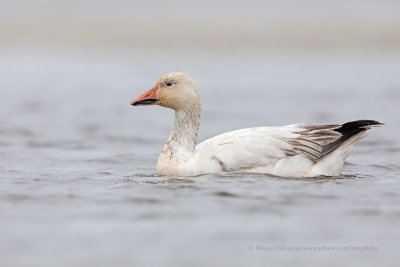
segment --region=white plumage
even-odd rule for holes
[[[300,177],[331,176],[339,175],[345,159],[350,153],[355,144],[365,136],[365,131],[374,125],[381,125],[378,121],[366,120],[355,121],[340,125],[292,125],[280,127],[260,127],[244,129],[225,133],[206,140],[196,146],[201,114],[201,103],[196,84],[185,74],[181,73],[171,73],[163,76],[158,80],[153,88],[131,102],[132,105],[151,105],[158,104],[175,110],[175,121],[170,137],[161,152],[157,167],[157,174],[175,176],[195,176],[210,173],[235,172],[243,172],[264,173],[282,176]]]

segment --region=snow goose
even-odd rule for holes
[[[344,124],[316,125],[305,125],[301,124],[278,127],[260,127],[243,129],[222,134],[209,139],[196,146],[201,114],[201,102],[197,86],[189,76],[183,73],[176,72],[164,75],[157,80],[154,87],[130,102],[133,106],[148,105],[158,105],[175,110],[175,119],[173,128],[169,137],[160,154],[157,166],[157,174],[169,176],[196,176],[209,173],[240,172],[265,173],[279,176],[294,177],[334,176],[339,175],[345,159],[351,152],[354,146],[364,137],[367,130],[372,126],[381,125],[379,121],[369,120],[361,120],[349,122]]]

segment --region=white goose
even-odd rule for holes
[[[171,133],[160,154],[157,166],[157,175],[180,176],[196,176],[209,173],[239,172],[265,173],[279,176],[296,177],[334,176],[339,175],[345,159],[350,153],[355,144],[365,136],[365,132],[373,125],[381,125],[379,121],[363,120],[349,122],[342,125],[293,125],[278,127],[262,127],[243,129],[222,134],[209,139],[196,146],[201,114],[201,102],[197,87],[193,80],[187,74],[177,72],[164,75],[158,79],[153,88],[131,102],[133,106],[158,104],[175,110],[175,122]]]

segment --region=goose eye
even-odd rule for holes
[[[167,82],[166,84],[167,86],[171,86],[173,84],[171,82]]]

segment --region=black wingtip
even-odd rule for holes
[[[342,134],[351,131],[355,131],[355,130],[359,132],[370,129],[370,126],[378,126],[383,125],[385,124],[378,121],[372,120],[356,120],[358,121],[353,121],[345,123],[335,130],[336,131],[342,133]]]
[[[340,133],[341,137],[332,143],[327,144],[323,148],[323,154],[324,156],[330,153],[339,147],[348,139],[360,133],[370,129],[372,125],[373,126],[379,126],[384,124],[380,122],[373,120],[356,120],[358,121],[353,121],[345,123],[337,128],[332,130]]]

